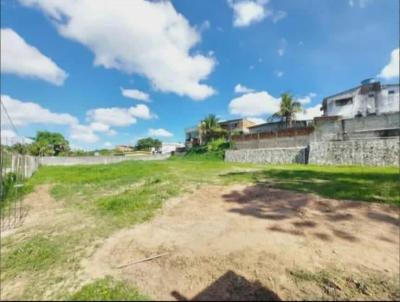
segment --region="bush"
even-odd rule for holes
[[[192,147],[186,154],[185,157],[191,159],[195,159],[220,160],[224,160],[225,150],[229,149],[231,145],[230,142],[229,142],[222,138],[219,139],[216,139],[210,142],[206,145],[196,146]]]

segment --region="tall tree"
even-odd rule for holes
[[[139,139],[136,144],[135,148],[138,150],[151,150],[149,149],[154,148],[157,150],[161,148],[162,143],[160,140],[151,138],[152,137],[146,137],[148,138]]]
[[[284,93],[281,95],[280,110],[274,114],[270,117],[270,120],[277,119],[284,121],[285,121],[286,125],[290,128],[292,127],[292,122],[295,118],[296,113],[301,111],[302,110],[301,103],[297,101],[294,100],[291,94],[287,93]]]
[[[219,123],[219,119],[213,114],[210,114],[200,122],[200,133],[202,140],[202,142],[207,143],[211,140],[227,136],[226,135],[226,130],[222,129]]]
[[[57,132],[42,131],[38,131],[36,135],[33,139],[34,141],[30,147],[30,150],[33,155],[41,155],[39,156],[48,155],[53,155],[57,156],[62,152],[68,152],[70,149],[68,140],[66,140],[62,134]]]

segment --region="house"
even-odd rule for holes
[[[219,125],[229,133],[227,134],[240,133],[247,133],[249,132],[249,128],[256,125],[255,123],[246,119],[233,119],[235,120],[230,120],[219,122]]]
[[[280,121],[276,122],[269,122],[252,126],[248,128],[250,134],[259,133],[270,132],[288,128],[287,123],[283,121]],[[312,123],[312,120],[303,120],[299,121],[295,120],[296,121],[292,121],[292,127],[290,128],[304,128],[308,126]]]
[[[234,133],[249,133],[249,127],[256,125],[255,123],[250,121],[246,119],[235,119],[233,120],[222,121],[218,123],[221,127],[227,131],[229,136]],[[186,128],[185,131],[185,144],[186,148],[190,148],[195,145],[201,145],[202,143],[201,137],[200,124]]]
[[[201,138],[199,126],[197,125],[198,126],[194,126],[186,128],[185,129],[185,146],[186,148],[190,148],[194,146],[194,145],[198,145],[201,144]]]
[[[343,118],[353,118],[359,116],[378,115],[386,113],[398,112],[400,104],[399,101],[399,84],[381,84],[380,82],[373,79],[368,79],[361,82],[361,85],[325,98],[324,97],[321,110],[323,110],[323,116],[340,116]]]
[[[129,145],[117,145],[115,148],[116,151],[121,152],[129,152],[134,151],[134,147]]]
[[[184,147],[184,144],[180,143],[167,143],[163,142],[161,147],[160,151],[162,154],[166,154],[174,152],[178,149]]]

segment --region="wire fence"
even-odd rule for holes
[[[0,213],[1,231],[9,230],[16,227],[22,223],[27,213],[27,208],[23,201],[23,196],[26,191],[26,179],[30,177],[37,168],[39,163],[37,158],[25,154],[21,154],[19,147],[27,143],[27,139],[19,134],[18,130],[11,119],[2,101],[0,107],[1,126],[0,145]]]

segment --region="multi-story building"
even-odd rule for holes
[[[229,136],[234,133],[248,133],[250,127],[255,125],[255,123],[250,121],[246,119],[235,119],[233,120],[222,121],[218,123],[222,128],[226,130]],[[191,127],[185,129],[185,146],[190,149],[193,145],[197,145],[202,144],[202,141],[200,127],[200,123],[198,125]]]
[[[343,118],[353,118],[358,116],[379,115],[385,113],[398,112],[400,104],[399,101],[399,84],[382,84],[379,82],[372,79],[368,79],[361,82],[361,85],[325,98],[324,97],[321,110],[323,110],[323,116],[340,116]]]
[[[227,134],[240,133],[247,133],[249,132],[249,128],[256,125],[255,123],[246,119],[233,119],[235,120],[230,120],[219,122],[219,125],[229,133]]]

